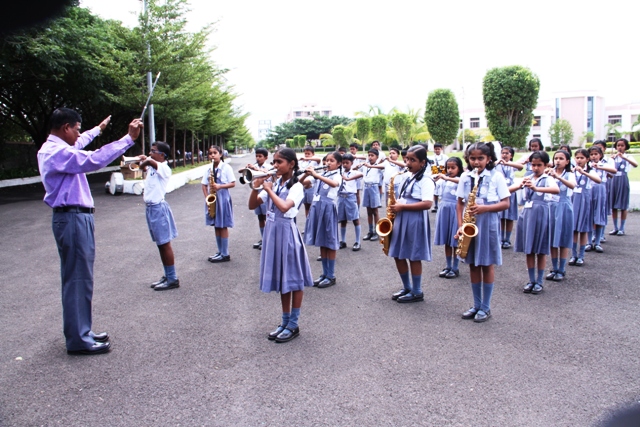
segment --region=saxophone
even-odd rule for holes
[[[459,238],[458,243],[458,247],[455,254],[462,258],[466,258],[469,247],[472,240],[478,233],[478,229],[475,224],[476,218],[470,214],[469,209],[470,207],[475,206],[479,180],[478,174],[476,168],[475,173],[476,178],[474,186],[468,196],[466,205],[462,220],[463,222],[462,227],[462,234]]]
[[[217,197],[216,192],[217,192],[214,186],[216,182],[215,171],[215,166],[212,160],[212,165],[211,172],[209,178],[209,194],[206,198],[206,202],[208,209],[209,216],[212,218],[215,218],[216,212],[216,203]]]
[[[396,215],[390,208],[392,206],[396,204],[394,182],[396,177],[408,171],[408,169],[406,168],[391,177],[389,185],[389,192],[387,201],[386,218],[381,218],[376,224],[376,232],[380,237],[380,242],[383,246],[383,253],[388,256],[391,238],[391,234],[393,230],[393,222]]]

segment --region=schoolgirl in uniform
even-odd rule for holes
[[[357,182],[364,174],[352,170],[354,156],[350,154],[345,154],[342,159],[343,173],[343,183],[338,193],[338,220],[340,223],[340,249],[346,248],[346,230],[348,221],[353,221],[355,228],[355,233],[356,241],[353,246],[352,251],[359,251],[361,248],[361,227],[359,219],[359,211],[356,198],[357,190]]]
[[[298,162],[300,170],[305,170],[309,167],[318,167],[321,161],[320,157],[315,156],[315,150],[313,146],[305,146],[304,151],[304,157],[298,159]],[[315,182],[311,179],[307,179],[305,182],[304,201],[303,199],[305,210],[305,216],[308,217],[310,208],[313,200],[314,193],[315,193],[313,184]]]
[[[209,184],[211,173],[214,177],[214,186],[216,193],[216,214],[215,218],[209,217],[208,208],[205,202],[205,223],[206,225],[215,227],[216,240],[218,251],[216,254],[208,258],[209,262],[215,263],[231,261],[228,248],[229,228],[233,228],[234,224],[232,204],[229,189],[235,187],[235,182],[236,178],[230,165],[224,162],[223,150],[217,146],[211,146],[208,151],[208,159],[213,162],[213,169],[210,167],[203,177],[201,182],[205,201],[210,191]]]
[[[263,186],[263,191],[251,191],[248,205],[249,209],[254,209],[263,204],[267,204],[267,218],[263,240],[263,248],[260,261],[260,288],[265,294],[273,291],[281,293],[282,319],[279,326],[267,336],[269,340],[273,340],[279,343],[290,341],[300,334],[298,323],[303,297],[304,287],[312,286],[313,282],[307,254],[299,231],[294,221],[304,195],[303,186],[297,181],[298,161],[293,149],[285,148],[274,153],[274,166],[280,178],[274,183],[260,178],[255,180],[254,187]]]
[[[568,153],[570,157],[570,159],[571,169],[575,168],[575,159],[573,158],[573,154],[570,146],[566,144],[564,144],[559,146],[558,150],[564,151]]]
[[[363,201],[362,205],[367,209],[369,231],[363,240],[377,241],[378,237],[374,230],[374,228],[379,218],[378,209],[381,205],[381,196],[382,188],[380,184],[382,176],[382,170],[371,166],[377,166],[379,151],[372,147],[368,152],[368,163],[364,163],[364,186]]]
[[[592,186],[592,206],[594,218],[594,226],[588,234],[588,243],[584,252],[594,250],[599,253],[604,252],[601,243],[603,237],[608,215],[607,190],[607,174],[613,174],[617,171],[614,166],[609,164],[603,157],[603,152],[599,145],[594,145],[589,149],[590,165],[593,170],[600,178],[601,182]]]
[[[441,192],[440,201],[440,207],[437,213],[436,220],[436,228],[434,245],[445,245],[446,267],[439,273],[439,277],[450,279],[460,276],[458,266],[459,261],[454,252],[457,247],[457,241],[455,238],[458,228],[456,211],[457,203],[456,195],[459,179],[463,172],[463,165],[461,160],[456,157],[448,158],[445,164],[447,173],[436,175],[436,183],[440,183]]]
[[[443,153],[443,145],[439,143],[435,143],[433,146],[434,155],[433,160],[433,164],[438,167],[445,166],[445,175],[447,175],[446,170],[446,163],[449,157]],[[443,191],[442,187],[445,182],[441,180],[436,180],[435,198],[434,203],[433,212],[437,212],[439,205],[439,198],[443,195]]]
[[[528,148],[529,152],[522,155],[522,157],[517,161],[523,166],[525,170],[524,177],[528,177],[533,174],[529,160],[530,156],[536,151],[544,151],[544,147],[540,138],[532,138],[528,144]],[[522,205],[524,204],[524,189],[520,189],[518,191],[519,197],[518,195],[519,204]]]
[[[268,168],[266,162],[268,158],[269,154],[268,150],[264,148],[256,148],[255,153],[256,162],[253,164],[247,164],[246,168],[248,168],[257,171],[266,171],[271,168]],[[254,249],[262,249],[262,238],[263,236],[266,218],[266,204],[260,204],[254,211],[254,212],[258,218],[259,224],[259,228],[261,236],[261,240],[253,245]]]
[[[432,257],[431,248],[431,233],[428,212],[433,203],[435,185],[433,179],[425,174],[427,167],[427,151],[422,146],[413,146],[408,151],[405,160],[408,172],[404,178],[396,197],[396,203],[389,207],[396,215],[394,221],[388,255],[394,258],[398,272],[403,283],[403,289],[393,294],[391,298],[400,303],[406,303],[424,301],[424,295],[421,287],[422,261],[431,261]]]
[[[363,156],[358,155],[358,145],[355,143],[351,143],[349,147],[350,154],[354,156],[354,160],[352,163],[352,168],[355,172],[359,169],[361,164],[364,163],[365,159]],[[356,198],[358,209],[360,209],[361,203],[361,193],[364,188],[363,178],[361,177],[356,180],[357,189]]]
[[[383,189],[382,200],[384,200],[386,206],[389,190],[389,186],[391,178],[401,171],[405,167],[405,163],[398,161],[400,150],[394,146],[389,149],[389,155],[382,164],[383,170]]]
[[[606,187],[607,209],[607,221],[608,217],[612,213],[611,204],[611,190],[613,182],[613,178],[615,174],[615,164],[614,159],[606,156],[607,142],[603,140],[598,140],[593,143],[593,146],[600,146],[603,154],[602,163],[607,165],[606,166],[611,170],[605,175],[606,179]],[[592,246],[595,245],[595,237],[590,232]],[[604,235],[604,229],[603,231],[603,235],[601,238],[601,243],[606,242],[606,238]]]
[[[575,175],[572,171],[571,162],[571,156],[567,151],[561,150],[554,153],[554,167],[549,169],[547,174],[555,180],[561,193],[553,196],[550,205],[551,252],[552,266],[552,271],[546,276],[546,280],[560,281],[564,280],[566,273],[566,265],[570,248],[572,247],[574,218],[572,199],[573,190],[576,185]]]
[[[616,171],[614,176],[610,194],[611,198],[612,217],[615,228],[608,234],[621,236],[625,235],[625,225],[629,206],[630,190],[628,175],[630,169],[639,165],[631,155],[625,154],[630,147],[629,141],[623,138],[616,140],[616,147],[617,152],[613,157]],[[620,211],[620,226],[618,226],[618,211]]]
[[[501,248],[506,249],[511,248],[511,237],[513,230],[513,222],[518,219],[518,206],[516,193],[515,192],[510,195],[510,207],[500,213],[501,237]],[[516,170],[522,170],[524,166],[520,163],[512,162],[515,151],[512,147],[506,146],[501,149],[501,158],[495,168],[504,175],[507,185],[510,186],[514,184]]]
[[[530,281],[524,287],[523,292],[527,293],[538,294],[544,289],[542,284],[546,263],[546,256],[550,254],[551,241],[550,212],[549,202],[551,194],[559,194],[560,191],[554,179],[549,177],[545,172],[550,159],[547,153],[543,151],[536,151],[531,156],[528,162],[531,166],[532,174],[524,179],[522,185],[516,184],[516,188],[523,186],[525,190],[525,203],[517,223],[515,252],[522,252],[526,254],[526,262]],[[536,264],[537,266],[537,278],[536,275]]]
[[[462,174],[457,190],[457,219],[459,228],[456,236],[458,240],[462,234],[463,216],[466,206],[466,201],[476,182],[478,182],[478,189],[475,206],[469,207],[469,213],[475,216],[478,233],[470,243],[467,256],[463,261],[469,265],[474,304],[471,308],[462,314],[462,319],[472,319],[479,323],[488,320],[491,316],[490,305],[494,284],[494,265],[502,265],[502,255],[500,246],[499,212],[509,208],[510,200],[510,193],[503,175],[495,170],[497,159],[492,143],[476,143],[469,146],[466,152],[466,157],[469,171]]]
[[[584,255],[589,231],[593,229],[592,193],[592,184],[601,182],[600,176],[593,172],[589,164],[589,152],[585,149],[577,149],[575,155],[576,166],[574,170],[576,177],[576,186],[573,192],[574,228],[574,237],[572,251],[572,257],[569,261],[569,265],[584,266]]]
[[[317,180],[312,204],[305,228],[305,236],[306,244],[320,247],[323,272],[321,276],[312,283],[320,288],[325,288],[336,284],[335,269],[336,252],[339,248],[338,231],[338,218],[337,205],[338,193],[342,183],[342,157],[338,151],[326,155],[326,162],[327,170],[320,174],[309,166],[302,177],[303,182],[311,176]]]
[[[157,246],[159,251],[164,270],[164,274],[160,280],[151,284],[151,288],[157,291],[179,288],[179,280],[176,273],[174,253],[170,241],[177,237],[177,229],[171,209],[165,199],[167,185],[172,173],[167,161],[170,154],[170,147],[166,142],[157,141],[151,145],[149,157],[140,156],[142,161],[139,166],[143,170],[147,170],[145,181],[144,201],[146,205],[146,217],[148,226],[152,239]]]

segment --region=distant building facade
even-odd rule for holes
[[[527,140],[536,137],[542,138],[544,146],[549,145],[549,129],[554,122],[561,118],[567,120],[571,125],[574,135],[572,146],[580,146],[582,135],[588,132],[593,132],[595,140],[601,139],[614,140],[615,136],[611,133],[607,135],[605,124],[610,123],[620,123],[617,130],[627,133],[632,130],[633,123],[637,122],[640,111],[640,102],[611,106],[606,106],[604,98],[591,91],[582,91],[580,92],[566,92],[556,94],[554,98],[548,99],[540,99],[534,113],[534,122],[530,130]],[[484,107],[479,108],[468,108],[460,113],[462,118],[460,128],[475,130],[488,127]]]
[[[296,119],[312,118],[314,115],[325,116],[331,117],[333,114],[331,107],[323,106],[319,106],[314,103],[309,103],[292,109],[287,115],[286,122],[291,122]]]

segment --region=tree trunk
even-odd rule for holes
[[[173,168],[177,167],[176,166],[177,159],[176,158],[176,128],[174,123],[173,128],[173,139],[172,148],[173,152],[172,156],[173,160]]]
[[[164,133],[164,139],[163,139],[166,143],[167,139],[167,118],[165,118],[164,121],[164,127],[163,125]]]
[[[198,155],[197,154],[195,151],[195,135],[193,131],[190,133],[192,134],[191,143],[191,153],[192,151],[191,160],[191,164],[193,167],[194,163],[194,155]]]
[[[183,130],[183,167],[186,167],[186,131]]]

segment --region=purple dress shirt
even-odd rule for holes
[[[37,154],[39,169],[46,192],[44,202],[52,208],[67,206],[78,206],[90,208],[94,207],[94,203],[85,173],[95,171],[105,167],[124,153],[134,142],[129,135],[102,147],[95,151],[87,151],[83,150],[92,140],[100,134],[100,128],[96,127],[81,134],[73,147],[54,135],[50,135]]]

